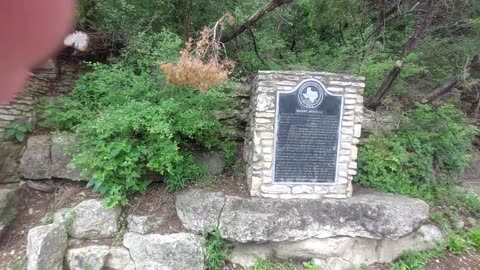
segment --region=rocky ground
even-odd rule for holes
[[[125,259],[125,251],[124,246],[132,250],[139,250],[139,253],[131,257],[148,263],[147,255],[141,252],[143,246],[153,245],[160,249],[172,249],[167,245],[180,241],[190,247],[194,247],[191,256],[189,263],[201,263],[199,259],[192,254],[200,249],[195,245],[202,244],[201,239],[195,237],[186,231],[203,231],[212,221],[215,226],[218,211],[230,212],[237,203],[230,202],[226,208],[223,199],[236,198],[235,201],[242,201],[241,197],[230,197],[217,188],[211,188],[211,192],[180,193],[174,194],[166,192],[162,184],[154,184],[148,193],[143,196],[132,198],[130,207],[126,208],[122,215],[115,211],[107,220],[118,219],[117,227],[103,224],[77,222],[76,226],[84,227],[81,231],[69,229],[68,250],[63,258],[70,263],[71,269],[83,269],[80,263],[89,254],[105,254],[99,258],[105,266],[117,263],[128,265],[130,261]],[[62,223],[62,219],[54,212],[61,213],[60,209],[75,206],[80,216],[85,216],[87,221],[94,217],[98,220],[101,213],[90,210],[100,207],[95,201],[90,201],[98,196],[87,189],[80,183],[61,181],[55,184],[55,192],[49,193],[39,191],[32,189],[25,184],[20,190],[23,194],[17,218],[8,228],[0,243],[0,269],[6,269],[16,262],[24,262],[27,245],[27,236],[29,229],[51,222]],[[479,261],[478,253],[471,253],[455,256],[450,254],[445,257],[434,260],[428,265],[427,269],[443,270],[452,269],[478,269]],[[261,225],[266,228],[273,226],[296,226],[292,217],[286,219],[284,225],[268,218],[260,223],[248,221],[248,216],[256,220],[263,215],[262,209],[267,213],[275,212],[276,207],[261,203],[253,207],[245,207],[253,212],[244,214],[243,219],[247,218],[246,223],[253,225]],[[195,215],[201,207],[208,205],[215,206],[215,198],[220,198],[219,205],[223,206],[219,208],[212,207],[209,211],[210,215],[188,220],[185,215]],[[232,229],[224,237],[238,240],[235,231],[243,230],[242,222],[233,222],[228,226]],[[186,203],[175,203],[175,196],[183,200],[201,202],[194,205]],[[267,231],[249,237],[277,237]],[[289,269],[303,269],[302,263],[291,262]],[[175,216],[178,209],[190,209],[184,215],[180,214],[180,219]],[[369,266],[369,269],[389,269],[386,265]],[[224,269],[241,269],[232,264],[227,264]],[[234,187],[225,188],[226,194],[233,194]],[[172,239],[155,236],[168,234]],[[113,261],[101,259],[112,257],[118,259]],[[99,231],[100,227],[110,229],[103,232]],[[73,236],[85,239],[80,241],[72,238]],[[211,186],[211,183],[202,183],[201,186]],[[237,249],[236,253],[241,255],[242,249]],[[228,181],[225,176],[218,181]],[[237,221],[238,216],[228,220]],[[249,246],[249,250],[259,247]],[[244,201],[249,202],[246,195]],[[182,262],[183,258],[176,258]],[[303,216],[312,216],[304,213]],[[197,197],[203,196],[204,200]],[[161,257],[165,255],[155,254]]]
[[[443,241],[443,237],[437,227],[428,224],[428,205],[420,200],[377,192],[356,186],[354,197],[346,200],[298,201],[279,201],[270,199],[250,198],[241,174],[231,172],[204,179],[183,192],[169,193],[161,182],[153,183],[146,194],[132,197],[128,206],[121,208],[105,209],[98,195],[85,188],[85,182],[58,180],[58,175],[78,180],[78,173],[65,168],[67,161],[61,153],[65,140],[39,138],[30,149],[30,157],[23,155],[23,175],[37,175],[39,170],[49,180],[20,182],[19,188],[15,188],[16,184],[0,184],[0,263],[0,269],[24,269],[27,263],[26,254],[30,264],[45,269],[144,269],[151,267],[163,266],[175,269],[203,269],[205,255],[203,234],[215,228],[220,228],[221,237],[234,243],[234,248],[224,269],[242,269],[240,265],[252,265],[258,256],[274,256],[279,260],[288,260],[288,267],[279,269],[304,269],[302,262],[314,258],[326,258],[315,261],[323,269],[348,269],[351,263],[360,264],[372,264],[367,268],[372,270],[389,269],[388,264],[383,264],[400,256],[407,248],[421,250],[432,247],[435,243]],[[460,255],[448,254],[444,257],[432,260],[427,266],[428,270],[466,269],[480,269],[480,259],[475,251]],[[474,170],[466,173],[472,177],[468,185],[476,185],[480,178],[476,178]],[[5,220],[9,221],[12,213],[3,209],[15,209],[16,218],[7,227]],[[43,140],[54,144],[46,147],[36,143]],[[7,158],[0,166],[14,164]],[[53,159],[62,162],[63,166],[54,165]],[[48,163],[43,162],[41,156],[48,157]],[[10,159],[20,159],[14,154]]]

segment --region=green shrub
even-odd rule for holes
[[[312,259],[311,261],[305,262],[304,261],[303,265],[305,269],[306,270],[321,270],[313,261]]]
[[[8,125],[5,129],[4,137],[8,140],[15,140],[19,142],[23,142],[25,139],[27,134],[33,131],[33,126],[31,122],[27,122],[29,123],[17,124],[16,123]]]
[[[216,270],[223,269],[226,259],[230,253],[232,248],[231,244],[229,242],[222,238],[218,229],[216,229],[205,236],[205,242],[207,257],[207,266],[209,270]]]
[[[436,108],[426,105],[417,105],[416,109],[410,112],[403,120],[399,129],[389,134],[375,134],[369,137],[360,149],[358,163],[358,174],[355,178],[355,181],[366,186],[383,189],[390,192],[423,197],[428,200],[434,199],[436,192],[442,192],[441,185],[454,183],[457,176],[469,162],[468,152],[471,146],[471,141],[476,132],[474,127],[467,124],[463,114],[454,107],[447,105]]]
[[[477,251],[480,251],[480,228],[476,228],[470,231],[466,234],[467,238],[472,246],[476,248]]]
[[[124,195],[133,192],[144,192],[149,182],[145,178],[147,172],[151,171],[166,176],[166,182],[168,190],[176,190],[184,187],[190,182],[198,178],[204,173],[201,168],[194,163],[188,148],[194,143],[206,149],[221,148],[222,127],[219,121],[214,117],[213,113],[224,97],[221,93],[213,90],[206,94],[201,94],[191,89],[166,86],[161,90],[155,90],[165,98],[154,101],[124,101],[122,106],[108,106],[99,113],[96,118],[81,122],[75,129],[79,133],[73,163],[93,174],[88,186],[93,186],[95,190],[107,196],[107,203],[111,205],[128,203]]]
[[[231,107],[230,96],[222,92],[220,87],[210,89],[207,93],[203,94],[197,89],[168,85],[163,75],[155,68],[156,64],[177,54],[176,48],[177,40],[172,34],[158,34],[154,43],[151,36],[141,36],[137,39],[143,39],[154,48],[149,48],[136,39],[124,53],[125,61],[113,65],[95,64],[91,66],[93,70],[81,77],[71,95],[45,107],[42,116],[46,126],[53,126],[59,129],[77,132],[77,141],[73,149],[73,164],[83,169],[84,173],[93,176],[87,185],[105,196],[108,206],[128,203],[127,195],[136,192],[145,192],[150,181],[146,178],[153,173],[164,176],[167,188],[171,190],[181,189],[190,182],[204,175],[204,171],[192,161],[191,148],[227,150],[231,148],[229,138],[230,131],[223,127],[216,117],[219,113],[227,113]],[[149,59],[142,59],[146,54]]]
[[[440,245],[430,250],[422,251],[407,251],[395,262],[391,264],[391,270],[424,270],[428,262],[433,258],[441,256],[445,251],[445,246]]]
[[[447,244],[447,248],[451,253],[455,254],[459,254],[463,253],[468,250],[470,246],[468,241],[466,239],[459,235],[453,234],[448,237],[446,243]]]

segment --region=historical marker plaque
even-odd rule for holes
[[[363,104],[364,78],[347,75],[321,72],[291,71],[259,71],[257,75],[252,93],[250,112],[245,136],[244,159],[246,163],[246,176],[250,195],[264,197],[282,199],[340,199],[352,196],[352,180],[357,171],[357,163],[358,145],[361,134],[361,124],[363,120]]]
[[[332,184],[336,182],[338,153],[340,138],[341,121],[343,109],[343,96],[329,93],[319,81],[311,79],[303,82],[292,91],[278,91],[275,121],[275,127],[273,169],[273,183],[307,183],[312,184],[317,183]]]

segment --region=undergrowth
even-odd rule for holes
[[[358,174],[355,178],[356,182],[366,186],[383,189],[389,192],[423,197],[430,201],[433,199],[434,194],[429,194],[432,186],[444,186],[458,182],[458,175],[468,164],[470,157],[468,153],[472,146],[471,142],[477,131],[475,127],[466,123],[466,119],[460,111],[451,105],[444,105],[437,108],[427,105],[417,105],[416,109],[408,113],[401,122],[399,130],[388,134],[381,133],[375,134],[369,137],[360,149],[358,164]]]
[[[423,269],[426,264],[433,258],[441,256],[446,252],[454,254],[461,254],[473,247],[477,247],[480,230],[476,228],[469,232],[464,232],[463,217],[480,217],[480,197],[456,185],[463,170],[468,164],[470,160],[469,152],[472,147],[472,141],[478,130],[472,125],[468,124],[466,119],[460,111],[451,105],[445,105],[438,107],[418,104],[415,109],[405,114],[397,130],[387,133],[379,133],[371,135],[359,149],[358,168],[358,175],[353,179],[358,183],[370,187],[387,191],[393,193],[411,196],[425,200],[430,204],[430,220],[437,225],[447,236],[445,244],[438,246],[431,250],[419,252],[415,251],[406,252],[396,263],[392,264],[392,269],[399,270]]]
[[[391,265],[391,270],[423,270],[428,263],[433,259],[443,256],[447,252],[456,255],[461,254],[473,248],[478,252],[480,251],[480,228],[475,228],[468,232],[458,233],[453,233],[447,236],[447,238],[444,244],[438,245],[432,249],[424,251],[406,251],[401,258]]]
[[[261,258],[257,258],[253,266],[249,267],[248,270],[294,270],[299,269],[298,266],[297,266],[290,261],[277,261],[270,258],[265,259]],[[311,260],[309,261],[305,262],[302,265],[304,270],[322,270]]]
[[[5,129],[4,137],[8,140],[15,140],[19,142],[23,142],[28,134],[32,132],[33,130],[33,125],[30,121],[26,123],[15,123],[8,125]]]
[[[123,61],[112,65],[92,64],[92,71],[80,78],[71,94],[45,106],[42,114],[43,126],[51,127],[64,131],[76,132],[76,144],[73,148],[73,164],[81,168],[85,175],[92,175],[87,186],[104,195],[108,206],[123,205],[128,204],[128,195],[135,192],[145,192],[150,182],[148,175],[162,175],[165,179],[167,189],[171,191],[183,188],[191,182],[204,176],[206,172],[193,161],[192,149],[223,150],[226,156],[231,159],[230,131],[223,126],[217,118],[218,113],[228,113],[231,103],[230,95],[223,92],[221,86],[211,88],[205,94],[194,88],[167,84],[165,77],[158,69],[158,64],[163,60],[171,60],[178,50],[179,40],[174,34],[166,32],[151,36],[145,36],[140,33],[138,38],[134,38],[124,53]]]
[[[226,240],[222,238],[218,229],[216,229],[205,236],[205,244],[207,256],[207,266],[209,270],[218,270],[223,269],[226,260],[232,249],[232,245]]]

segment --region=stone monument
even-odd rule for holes
[[[277,71],[259,71],[252,93],[251,110],[246,136],[244,157],[247,165],[246,171],[250,194],[254,196],[277,198],[347,198],[352,196],[352,179],[356,172],[357,145],[360,137],[363,108],[363,100],[364,78],[323,72]]]

